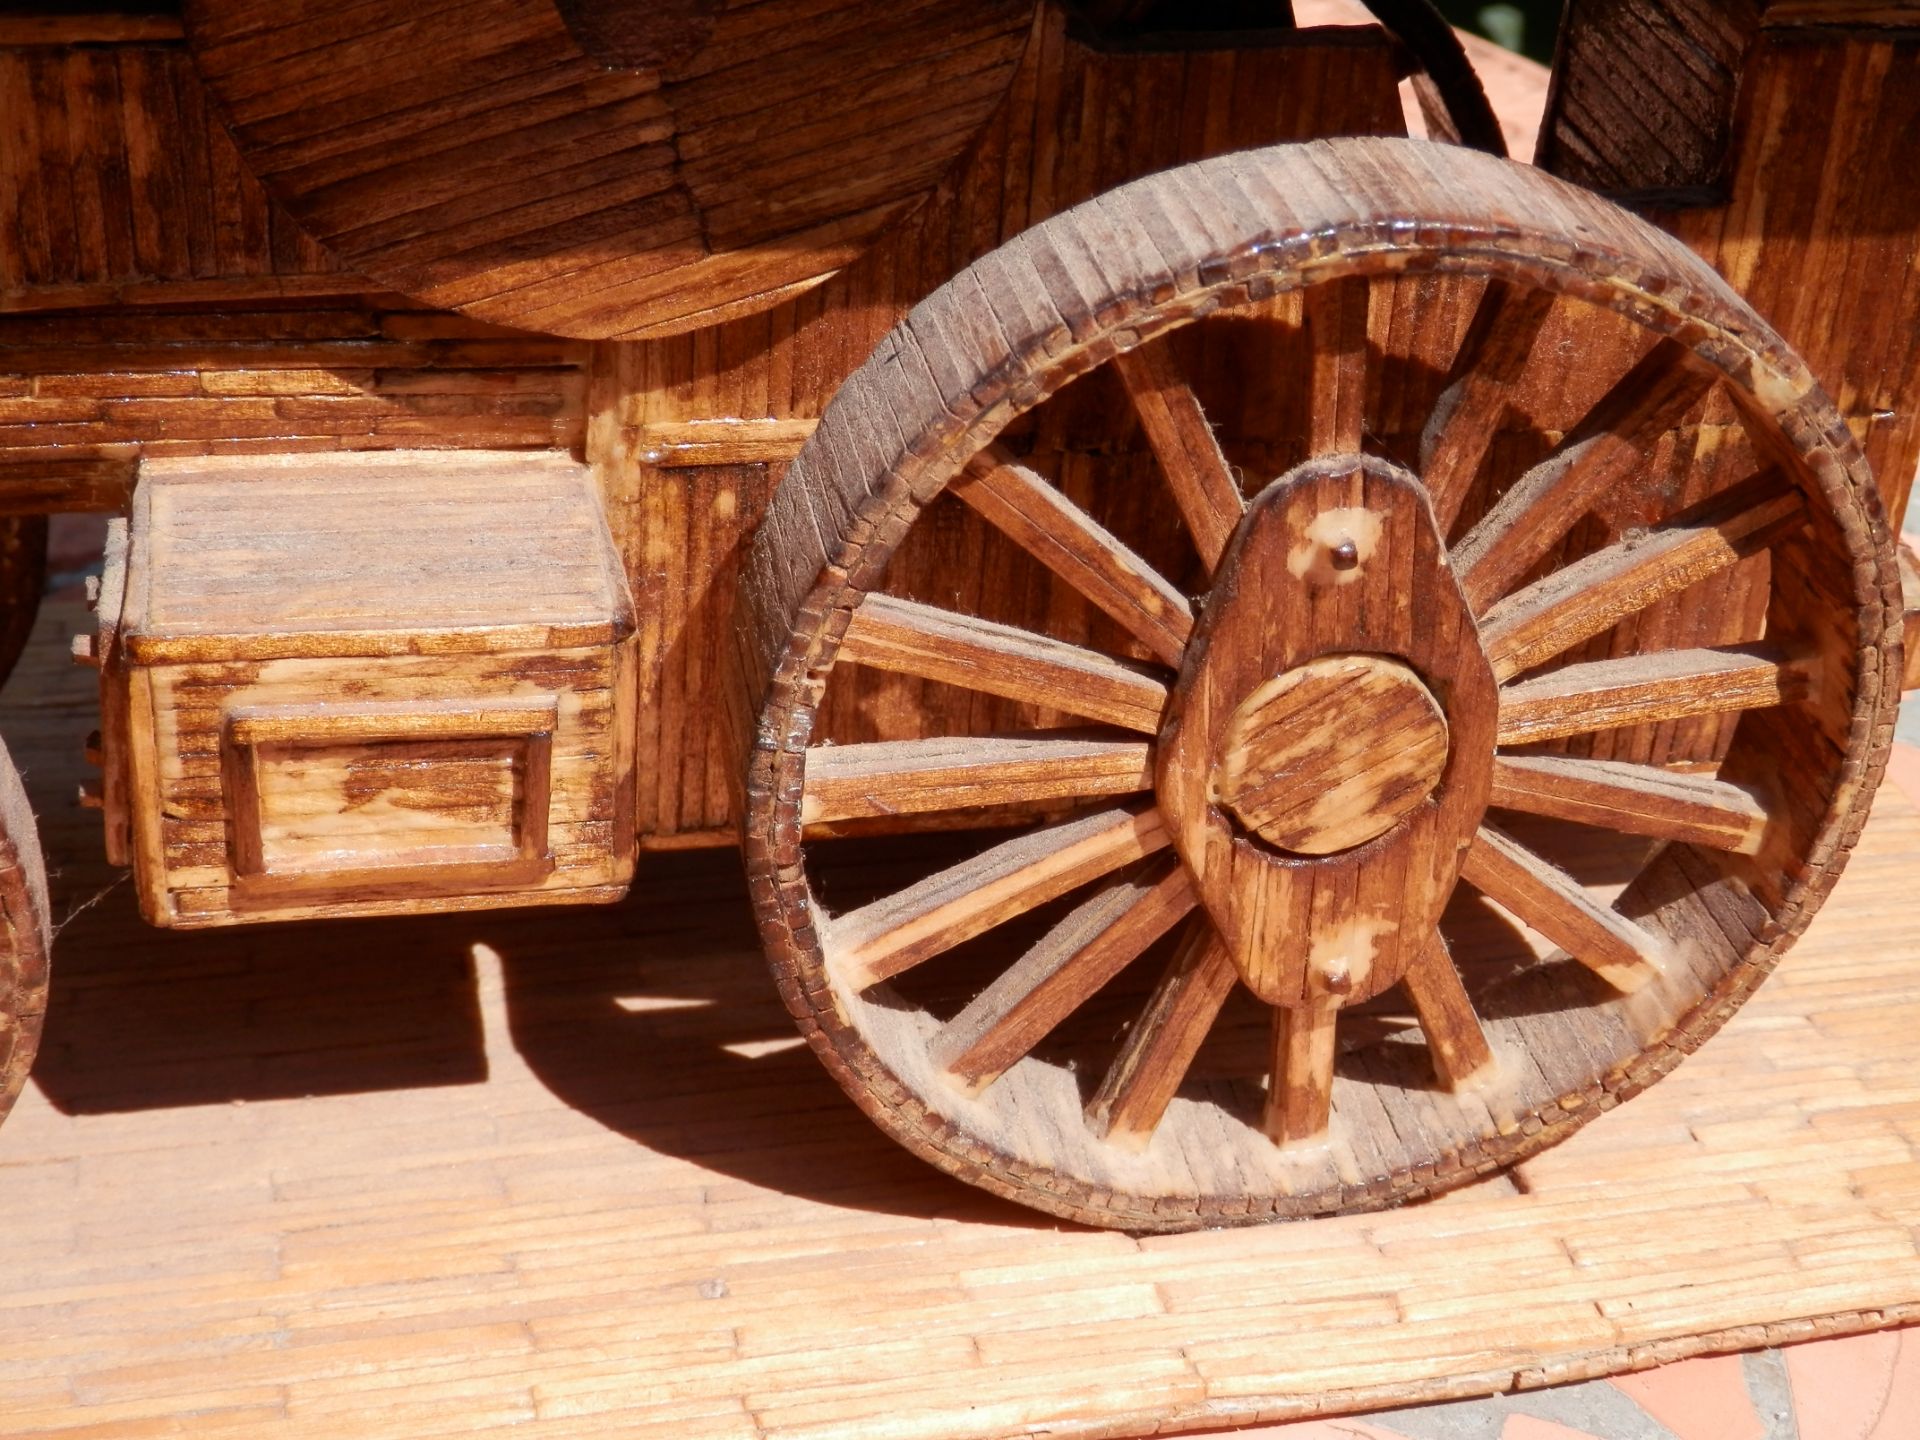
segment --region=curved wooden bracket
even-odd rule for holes
[[[1424,488],[1411,474],[1380,459],[1351,455],[1309,460],[1256,497],[1228,548],[1169,708],[1159,747],[1158,794],[1173,841],[1244,982],[1264,1001],[1290,1007],[1354,1004],[1395,984],[1426,947],[1488,801],[1497,705],[1496,687],[1469,609],[1449,566]],[[1274,679],[1331,653],[1387,657],[1411,669],[1445,715],[1449,750],[1436,784],[1376,838],[1321,856],[1282,851],[1238,826],[1217,799],[1220,773],[1237,774],[1226,748],[1245,700]],[[1390,707],[1336,701],[1317,716],[1324,744],[1293,744],[1291,763],[1319,768],[1328,787],[1351,785],[1356,805],[1374,805],[1395,777],[1374,774],[1394,747],[1372,743],[1400,721]]]

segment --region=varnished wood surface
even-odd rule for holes
[[[483,449],[577,447],[582,437],[585,347],[421,311],[396,297],[336,295],[285,304],[269,296],[203,300],[191,307],[135,307],[107,315],[21,314],[0,316],[0,503],[12,508],[121,508],[137,458],[225,453],[274,454],[435,447]]]
[[[149,462],[136,491],[124,563],[117,545],[102,591],[105,774],[123,780],[142,911],[157,925],[205,926],[259,918],[404,912],[462,905],[614,898],[632,869],[633,606],[585,467],[560,454],[413,451],[330,458],[236,456]],[[109,833],[118,833],[122,806],[109,809]]]
[[[146,468],[136,499],[130,572],[141,581],[130,589],[123,619],[123,639],[135,663],[552,650],[613,643],[633,633],[632,603],[585,468],[561,453],[401,451],[319,459],[298,455],[155,461]]]
[[[1539,162],[1553,173],[1634,201],[1713,263],[1806,360],[1858,433],[1892,514],[1902,513],[1920,452],[1920,415],[1909,402],[1920,379],[1920,190],[1882,183],[1888,165],[1902,165],[1920,109],[1920,9],[1837,0],[1666,0],[1656,5],[1573,0],[1562,28],[1557,72],[1542,135]]]
[[[8,137],[0,152],[0,508],[14,511],[123,508],[136,460],[161,456],[446,447],[579,447],[584,428],[586,346],[437,313],[347,272],[276,204],[240,158],[182,47],[139,44],[10,45],[0,29],[0,110]]]
[[[1261,1000],[1289,1007],[1364,1000],[1396,982],[1428,939],[1456,879],[1458,853],[1484,808],[1496,702],[1492,674],[1473,639],[1472,616],[1452,577],[1425,497],[1411,476],[1373,460],[1334,455],[1311,461],[1261,491],[1222,563],[1174,696],[1160,749],[1157,794],[1167,824],[1244,982]],[[1286,850],[1299,836],[1276,837],[1253,793],[1237,800],[1232,789],[1248,743],[1246,713],[1262,709],[1269,677],[1285,678],[1326,657],[1348,654],[1385,660],[1394,700],[1375,694],[1323,713],[1317,725],[1305,714],[1283,721],[1298,743],[1321,753],[1301,764],[1337,799],[1334,820],[1361,819],[1358,834],[1335,823],[1325,844],[1311,833],[1293,856],[1257,844],[1227,818]],[[1420,723],[1432,744],[1423,777],[1400,777],[1382,759],[1396,739],[1417,752]],[[1405,785],[1396,813],[1383,823],[1369,811]],[[1256,755],[1253,774],[1283,776],[1286,766]],[[1452,697],[1442,713],[1419,676]],[[1342,744],[1370,733],[1380,748]],[[1351,848],[1388,834],[1372,849]]]
[[[1130,177],[1207,156],[1288,139],[1403,131],[1391,43],[1375,30],[1341,29],[1333,44],[1199,45],[1169,51],[1097,51],[1071,37],[1063,10],[1046,7],[1004,104],[950,182],[870,253],[815,291],[770,310],[693,335],[595,348],[587,451],[602,476],[610,518],[629,558],[642,614],[641,667],[653,679],[640,740],[639,826],[649,837],[729,842],[739,757],[724,737],[719,658],[733,642],[732,615],[740,546],[761,514],[790,457],[834,393],[897,319],[967,262],[1047,216]],[[944,550],[924,549],[911,560],[914,593],[929,601],[997,586],[1023,595],[1018,577],[982,570],[977,542],[962,532]],[[943,701],[914,675],[875,677],[870,709],[886,723],[905,715],[941,716]],[[786,438],[785,454],[684,446],[689,439],[725,438],[713,417],[746,417],[739,440]],[[1189,414],[1148,402],[1161,439],[1200,445],[1192,464],[1211,461]],[[1147,112],[1167,118],[1161,125],[1138,123]]]
[[[1575,0],[1566,19],[1553,100],[1541,137],[1540,161],[1553,171],[1589,187],[1614,192],[1690,191],[1704,196],[1724,177],[1741,59],[1761,8],[1755,0],[1680,0],[1658,5],[1611,5]]]
[[[600,338],[676,333],[766,308],[812,286],[858,255],[880,230],[923,201],[998,106],[1031,30],[1032,0],[994,0],[958,8],[917,0],[770,0],[693,10],[497,0],[341,6],[314,0],[195,0],[186,7],[193,58],[253,169],[305,227],[350,265],[438,306],[551,333]],[[623,33],[593,23],[604,11]]]
[[[1658,1088],[1523,1168],[1528,1194],[1495,1183],[1425,1207],[1249,1231],[1140,1240],[1055,1226],[937,1175],[873,1132],[797,1042],[767,981],[733,862],[719,855],[656,861],[630,904],[603,912],[453,917],[178,938],[141,929],[122,885],[71,919],[56,954],[52,1019],[39,1068],[0,1141],[0,1431],[125,1440],[161,1435],[396,1440],[454,1434],[699,1440],[968,1440],[1013,1436],[1135,1437],[1571,1380],[1689,1354],[1920,1319],[1920,1091],[1920,916],[1910,903],[1920,812],[1889,788],[1834,900],[1777,975],[1714,1043]],[[0,715],[43,818],[63,918],[113,882],[93,854],[93,818],[69,808],[90,685],[56,648],[81,611],[56,605]]]
[[[1764,31],[1748,57],[1736,123],[1747,135],[1726,206],[1653,215],[1723,272],[1802,355],[1859,435],[1890,514],[1903,515],[1920,453],[1920,412],[1911,401],[1920,390],[1920,188],[1877,183],[1881,164],[1905,154],[1920,117],[1920,12],[1909,12],[1907,28],[1834,33],[1816,28]]]
[[[1255,688],[1232,718],[1216,768],[1213,796],[1249,830],[1282,849],[1308,854],[1328,854],[1373,838],[1391,828],[1433,791],[1448,762],[1446,717],[1416,674],[1404,664],[1378,656],[1334,655],[1313,660]],[[1362,730],[1351,717],[1365,715],[1370,725]]]
[[[179,45],[129,43],[158,20],[180,30],[177,17],[122,17],[121,26],[81,32],[78,18],[67,18],[72,44],[35,43],[22,20],[0,20],[0,109],[9,131],[0,152],[0,281],[0,310],[113,303],[127,291],[248,279],[270,294],[273,278],[338,276],[342,266],[269,199],[214,112],[187,55]],[[51,37],[55,22],[39,21]]]

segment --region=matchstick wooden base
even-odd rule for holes
[[[92,681],[55,648],[82,612],[55,603],[0,713],[45,830],[58,917],[96,899],[61,931],[47,1038],[34,1077],[0,1137],[0,1431],[17,1440],[57,1429],[120,1440],[169,1432],[232,1440],[637,1436],[647,1440],[964,1440],[1041,1435],[1117,1440],[1478,1394],[1621,1371],[1680,1356],[1920,1320],[1920,911],[1911,904],[1920,812],[1891,784],[1821,918],[1748,1007],[1671,1078],[1518,1171],[1524,1194],[1502,1179],[1401,1211],[1147,1240],[1053,1224],[922,1166],[864,1122],[792,1035],[766,979],[730,855],[656,856],[624,907],[548,914],[478,914],[179,935],[147,930],[90,843],[96,818],[66,800],[84,767],[69,734]]]

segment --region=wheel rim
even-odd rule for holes
[[[49,955],[52,937],[44,867],[32,812],[13,762],[5,747],[0,745],[0,1121],[5,1118],[23,1086],[38,1047],[47,998]]]
[[[37,1051],[46,1003],[51,935],[44,868],[33,815],[13,762],[0,744],[0,1121],[4,1119],[18,1096]],[[10,677],[28,643],[46,583],[48,520],[41,516],[20,516],[0,522],[0,618],[0,684]]]
[[[1189,270],[1096,296],[1071,347],[1037,324],[974,372],[948,419],[876,441],[869,427],[908,342],[958,333],[941,308],[992,289],[995,256],[933,298],[852,382],[778,500],[749,569],[749,612],[788,625],[749,785],[748,863],[776,977],[829,1068],[896,1138],[955,1173],[1055,1213],[1138,1228],[1171,1228],[1376,1205],[1442,1188],[1529,1153],[1662,1074],[1739,1004],[1825,893],[1862,818],[1884,741],[1888,564],[1865,470],[1836,415],[1778,340],[1674,242],[1536,174],[1406,143],[1335,142],[1188,168],[1062,216],[1025,243],[1034,268],[1114,231],[1121,209],[1270,206],[1231,246],[1197,238]],[[1304,477],[1237,476],[1168,335],[1184,325],[1221,325],[1297,290],[1297,334],[1310,342],[1307,466],[1321,482],[1418,491],[1386,521],[1454,542],[1422,572],[1432,593],[1456,585],[1466,628],[1382,646],[1351,622],[1240,664],[1192,741],[1200,674],[1189,646],[1234,628],[1218,593],[1197,605],[1002,441],[1037,404],[1105,367],[1118,376],[1201,566],[1217,584],[1247,557],[1258,517]],[[1329,659],[1358,656],[1385,696],[1441,695],[1446,779],[1410,767],[1389,823],[1355,839],[1353,805],[1305,826],[1330,846],[1276,846],[1222,802],[1221,737],[1251,734],[1271,686]],[[1044,643],[883,590],[892,553],[942,488],[1132,638],[1123,656]],[[979,816],[981,795],[1081,807],[827,920],[809,879],[804,830],[903,809]],[[1378,288],[1412,272],[1483,289],[1410,467],[1369,455],[1366,374]],[[810,743],[849,665],[1036,700],[1103,728],[835,745]],[[1646,336],[1544,458],[1500,472],[1489,456],[1506,396],[1541,335],[1569,305],[1601,309]],[[1751,470],[1664,505],[1652,528],[1554,554],[1589,505],[1644,467],[1650,442],[1717,402],[1751,435]],[[1791,553],[1766,607],[1767,644],[1632,653],[1633,618],[1768,551]],[[1484,812],[1488,804],[1654,839],[1615,903],[1556,868]],[[1438,921],[1458,878],[1563,951],[1468,990]],[[1171,952],[1097,1076],[1083,1085],[1047,1040],[1156,945]],[[784,508],[836,491],[858,493],[820,583],[784,602],[774,594]],[[1031,911],[1051,922],[964,1002],[942,1012],[898,986]],[[1193,1072],[1195,1057],[1250,991],[1273,1007],[1256,1079]],[[1659,723],[1720,763],[1716,773],[1676,771],[1566,736],[1642,736]],[[1833,737],[1789,797],[1753,788],[1800,729]],[[1366,540],[1337,517],[1301,570],[1337,590]],[[1299,813],[1255,797],[1287,772],[1265,762],[1226,788],[1283,832]],[[1259,571],[1268,591],[1331,505],[1313,503]],[[1366,772],[1335,734],[1304,753],[1349,781]],[[1264,886],[1266,919],[1235,920],[1235,897]],[[1395,987],[1412,1027],[1362,1008]],[[1444,203],[1477,187],[1502,201],[1479,215]],[[1285,875],[1342,876],[1325,904]],[[1371,184],[1400,206],[1386,218],[1356,200]],[[1387,915],[1412,919],[1383,953],[1378,938]],[[1800,580],[1846,566],[1838,592]],[[1284,199],[1313,179],[1315,214]],[[1261,880],[1221,881],[1248,854]]]

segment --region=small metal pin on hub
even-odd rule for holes
[[[1354,977],[1347,958],[1343,955],[1319,961],[1313,965],[1314,977],[1326,995],[1334,997],[1343,997],[1351,994],[1354,988]]]
[[[1351,538],[1342,540],[1337,546],[1333,547],[1330,553],[1330,561],[1334,570],[1341,572],[1354,570],[1360,563],[1360,557],[1357,545]]]

